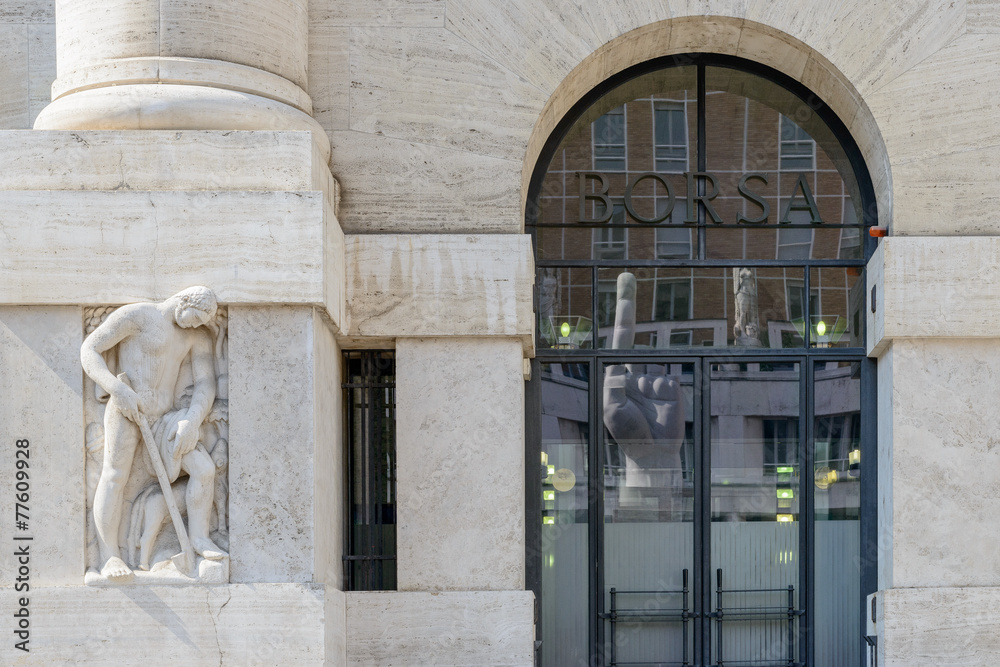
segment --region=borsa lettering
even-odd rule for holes
[[[631,218],[640,223],[657,224],[667,219],[673,210],[675,202],[675,194],[671,185],[659,172],[636,173],[627,183],[623,197],[625,209]],[[588,224],[606,223],[611,219],[614,209],[607,178],[604,173],[592,171],[579,171],[579,215],[578,222]],[[724,223],[710,202],[719,195],[718,181],[710,172],[685,172],[687,209],[686,223],[698,223],[698,204],[705,212],[707,218],[718,224]],[[759,208],[758,215],[749,217],[741,213],[737,214],[736,223],[754,225],[767,223],[771,212],[770,204],[763,196],[751,190],[750,183],[756,180],[766,185],[769,179],[765,173],[746,173],[740,178],[737,188],[739,195]],[[823,224],[815,199],[808,184],[805,174],[800,173],[790,197],[779,219],[780,224],[791,223],[791,212],[796,211],[809,211],[811,224]],[[656,217],[645,217],[635,210],[633,196],[636,186],[645,179],[651,179],[659,183],[666,192],[667,205]],[[603,206],[603,213],[592,218],[587,215],[587,204],[592,201]],[[595,185],[594,191],[588,191],[590,182]]]

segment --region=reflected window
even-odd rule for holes
[[[683,172],[688,169],[687,124],[684,101],[654,101],[654,139],[655,171],[660,172]]]
[[[781,170],[798,171],[815,169],[815,163],[816,143],[808,133],[784,115],[780,115],[780,145],[779,150]]]
[[[692,289],[690,280],[657,280],[655,290],[655,302],[653,316],[653,321],[689,320],[692,316]],[[686,336],[690,340],[690,331]]]
[[[692,256],[691,230],[687,228],[666,226],[655,229],[656,249],[656,259],[687,259]]]
[[[840,257],[847,258],[860,256],[861,244],[861,228],[856,226],[841,228],[840,251]],[[843,213],[842,224],[849,225],[857,225],[856,213],[850,201],[845,198],[843,205]]]
[[[780,229],[778,233],[777,258],[790,260],[799,259],[807,259],[811,258],[814,235],[813,229],[792,228],[790,229]]]
[[[800,281],[788,280],[786,283],[787,308],[788,322],[800,322],[804,320],[806,304],[805,290],[804,283]],[[821,311],[819,290],[813,289],[810,292],[811,298],[809,304],[809,314],[814,317],[819,315]]]
[[[623,106],[612,110],[597,119],[593,124],[593,165],[595,170],[602,171],[624,171],[626,167],[625,116],[625,108]]]
[[[625,221],[625,209],[623,204],[615,203],[611,219],[606,227],[598,227],[593,229],[592,255],[593,259],[608,260],[626,259],[628,247],[628,229],[620,226]]]

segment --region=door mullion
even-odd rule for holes
[[[588,453],[589,479],[588,511],[589,515],[589,573],[591,593],[590,600],[590,636],[593,656],[596,656],[595,664],[601,667],[605,666],[605,628],[601,615],[604,611],[604,574],[603,570],[604,518],[604,494],[601,461],[604,450],[603,403],[604,365],[593,358],[589,363],[591,396],[589,397],[590,417],[590,449]],[[597,336],[595,327],[595,342]]]
[[[815,400],[814,361],[808,357],[802,360],[804,367],[800,377],[804,385],[800,393],[802,409],[800,418],[805,428],[799,430],[804,435],[800,440],[801,453],[800,492],[801,503],[799,518],[801,535],[800,552],[800,596],[798,607],[806,613],[799,619],[800,640],[799,645],[799,659],[807,665],[813,665],[814,647],[812,602],[814,590],[814,572],[815,516],[814,452],[814,419],[809,416],[815,414],[814,404]]]
[[[694,561],[696,573],[693,587],[696,592],[696,623],[695,660],[698,665],[711,665],[711,575],[711,420],[711,360],[704,359],[697,365],[696,386],[696,404],[700,411],[700,427],[696,433],[696,459],[695,527],[695,548]]]

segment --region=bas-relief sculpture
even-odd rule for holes
[[[630,514],[630,520],[673,520],[680,509],[680,494],[683,481],[681,453],[685,434],[685,411],[683,393],[677,380],[666,375],[667,367],[659,364],[621,364],[606,367],[604,382],[604,422],[606,429],[618,445],[625,459],[625,479],[619,495],[619,507]],[[628,350],[634,347],[636,308],[636,280],[633,274],[625,272],[619,275],[617,283],[617,303],[612,342],[613,349]]]
[[[85,313],[86,337],[81,350],[81,361],[88,378],[85,389],[88,461],[88,584],[228,582],[227,472],[228,468],[228,390],[227,311],[218,307],[214,293],[206,287],[191,287],[159,303],[137,303],[115,308],[90,309]]]

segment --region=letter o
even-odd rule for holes
[[[662,222],[667,219],[670,215],[674,206],[675,198],[673,191],[670,185],[660,174],[653,172],[644,172],[637,175],[627,184],[624,199],[624,204],[628,215],[638,222],[650,224],[656,224]],[[637,214],[634,209],[632,203],[632,197],[633,191],[640,181],[648,178],[654,178],[667,190],[667,205],[662,215],[658,217],[649,218],[645,218]]]
[[[29,619],[25,618],[19,620],[18,624],[20,628],[25,629],[29,627],[30,623]]]
[[[26,565],[21,565],[18,571],[20,576],[27,576],[30,574],[30,570],[28,566]]]

